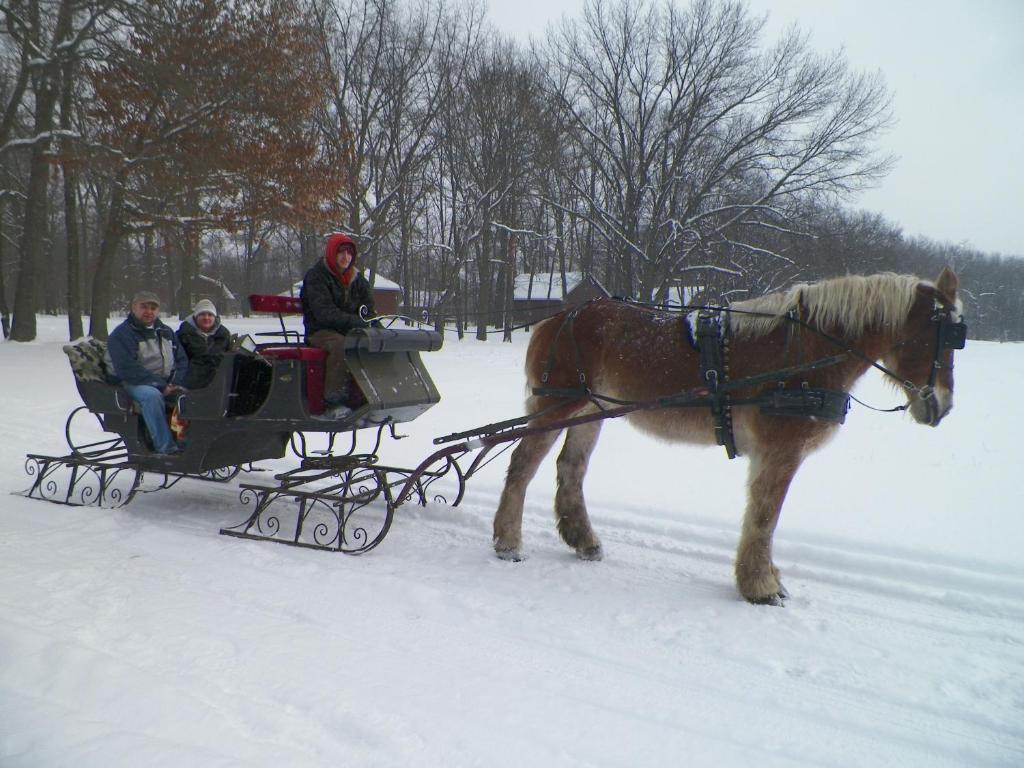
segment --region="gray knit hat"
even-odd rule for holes
[[[151,291],[141,290],[135,293],[132,299],[132,305],[140,303],[153,303],[159,306],[161,302],[157,294]]]
[[[199,300],[194,307],[192,312],[193,316],[203,313],[210,313],[216,316],[218,315],[217,309],[211,300],[207,299]]]

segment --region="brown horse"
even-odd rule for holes
[[[728,339],[728,376],[732,382],[842,354],[841,362],[788,376],[785,385],[846,393],[871,366],[880,367],[905,391],[911,416],[918,422],[935,426],[953,406],[953,349],[964,345],[957,275],[946,267],[934,283],[907,275],[885,274],[836,278],[733,304],[725,314],[723,336]],[[689,325],[679,315],[612,300],[600,300],[542,322],[535,328],[526,355],[528,386],[564,390],[526,399],[531,427],[543,427],[568,417],[581,417],[601,409],[596,400],[580,394],[581,380],[591,393],[626,402],[646,402],[702,387],[701,362]],[[779,604],[786,595],[772,558],[772,539],[788,487],[803,459],[833,436],[838,423],[800,416],[767,415],[756,405],[734,405],[730,412],[736,452],[749,458],[748,499],[734,570],[739,591],[749,602]],[[601,428],[600,419],[567,427],[565,443],[557,460],[556,521],[560,537],[583,559],[600,560],[603,547],[590,525],[582,490],[584,476]],[[503,559],[520,560],[522,516],[526,487],[563,428],[528,433],[514,450],[494,522],[494,549]],[[705,406],[637,410],[626,417],[642,430],[665,440],[708,445],[716,444],[713,413]],[[733,400],[750,399],[781,386],[779,380],[759,380],[728,394]]]

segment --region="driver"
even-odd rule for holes
[[[326,240],[323,257],[305,274],[300,295],[303,309],[306,344],[326,350],[325,390],[326,416],[333,419],[342,418],[352,411],[345,405],[350,398],[348,369],[345,362],[344,337],[353,329],[369,327],[368,319],[375,314],[372,291],[368,281],[356,267],[357,250],[354,241],[346,234],[332,233]]]

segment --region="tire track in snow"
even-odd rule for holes
[[[894,634],[905,647],[947,643],[941,616],[926,625],[905,622],[904,596],[899,601],[812,581],[801,589],[814,596],[792,600],[793,609],[783,614],[719,597],[731,593],[731,542],[724,535],[716,546],[689,546],[672,535],[636,532],[605,524],[602,528],[608,559],[600,565],[582,564],[589,571],[581,580],[621,582],[624,592],[650,596],[655,585],[662,589],[648,600],[652,613],[628,610],[615,595],[602,592],[594,603],[602,601],[622,620],[617,643],[608,639],[609,652],[596,661],[652,683],[689,688],[696,682],[685,668],[653,670],[650,660],[631,658],[625,648],[650,646],[651,638],[664,633],[666,654],[677,643],[687,643],[687,665],[714,669],[721,688],[702,695],[745,699],[751,707],[777,708],[787,722],[803,722],[806,727],[843,729],[853,744],[897,741],[926,758],[929,765],[1012,765],[1021,743],[1010,719],[1000,713],[1012,710],[1012,702],[993,713],[931,703],[932,686],[911,686],[906,695],[887,695],[877,684],[878,677],[896,673],[926,681],[930,676],[927,663],[909,667],[903,657],[856,659],[852,664],[867,670],[849,683],[850,673],[835,659],[816,659],[816,644],[828,644],[832,635],[855,636],[866,623],[876,625],[871,633],[876,646]],[[755,632],[775,628],[777,616],[793,616],[801,645],[782,660],[757,658],[713,639],[714,629],[706,620],[687,627],[693,616],[680,617],[676,631],[667,631],[664,613],[666,583],[685,603],[720,602],[723,613],[743,612],[742,621],[753,621]],[[530,555],[521,579],[526,594],[535,580],[545,582],[569,569],[570,552],[555,540],[549,512],[540,506],[527,507],[526,529],[544,527],[548,530],[525,531]],[[432,507],[422,511],[411,525],[428,528],[427,541],[441,535],[451,548],[488,543],[487,521],[476,518],[470,497],[467,512],[446,514]],[[574,640],[532,640],[554,645],[563,653],[573,652]],[[974,620],[954,610],[947,624]],[[1021,666],[1020,652],[1004,660]],[[862,610],[862,603],[882,606],[874,611]],[[713,530],[707,538],[719,538]]]
[[[917,604],[926,603],[983,617],[1024,621],[1024,572],[1009,564],[989,565],[955,559],[945,560],[933,554],[882,548],[877,552],[867,552],[858,543],[847,547],[844,542],[814,543],[791,539],[783,532],[776,537],[776,561],[785,564],[784,576],[815,581],[873,595],[884,595]],[[710,523],[687,518],[675,519],[654,518],[629,511],[611,509],[590,504],[590,514],[608,555],[610,544],[622,544],[680,556],[703,563],[728,566],[730,573],[739,531],[722,528]],[[524,539],[528,544],[538,532],[551,532],[554,528],[551,510],[538,503],[528,503],[524,515]],[[490,508],[498,494],[484,491],[467,492],[462,506],[475,509],[483,504],[487,516],[472,525],[490,531]],[[425,520],[433,516],[428,513],[418,516]]]
[[[790,613],[807,614],[811,636],[825,643],[834,632],[853,637],[869,629],[879,651],[877,674],[902,674],[908,678],[909,693],[891,696],[867,674],[862,685],[853,685],[827,669],[811,673],[797,665],[774,665],[773,672],[780,700],[811,700],[830,709],[862,713],[864,738],[878,737],[879,722],[896,737],[935,757],[936,740],[923,734],[943,733],[947,742],[940,751],[955,764],[1014,764],[1024,754],[1021,728],[1010,713],[1023,709],[1024,686],[1011,680],[1024,669],[1022,579],[1013,567],[983,567],[961,560],[945,564],[940,557],[888,550],[865,552],[862,547],[789,541],[783,536],[778,540],[777,555],[788,584],[798,583]],[[664,520],[590,505],[595,526],[605,545],[606,559],[599,567],[629,581],[638,594],[654,583],[674,581],[687,599],[723,594],[731,584],[735,533],[703,522]],[[434,506],[417,515],[416,525],[426,524],[460,545],[489,539],[489,493],[466,493],[466,512],[438,516]],[[556,537],[549,507],[528,503],[523,520],[526,552],[547,560],[552,550],[569,553]],[[922,687],[920,681],[933,677],[929,659],[901,658],[883,651],[886,636],[896,637],[901,646],[965,661],[963,675]],[[747,658],[731,658],[732,677],[750,680],[764,672]],[[791,715],[811,719],[822,716],[819,710],[795,708]],[[722,649],[704,663],[721,664],[729,652]],[[957,697],[975,706],[957,706]],[[846,715],[835,722],[851,726]],[[971,657],[985,660],[971,668]],[[658,629],[648,625],[646,635]]]

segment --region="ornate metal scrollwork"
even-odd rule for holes
[[[377,546],[388,533],[393,517],[392,506],[372,505],[387,489],[387,474],[371,465],[349,466],[339,472],[324,468],[322,458],[316,467],[305,467],[277,476],[278,486],[243,485],[239,498],[244,505],[254,504],[253,510],[247,519],[238,525],[220,530],[221,534],[244,538],[270,541],[351,554],[361,554]]]
[[[379,464],[377,452],[382,431],[378,429],[371,453],[356,453],[354,444],[342,455],[301,453],[303,459],[300,468],[275,475],[276,485],[242,485],[240,500],[253,508],[250,515],[237,525],[221,529],[221,534],[360,555],[376,547],[388,533],[398,507],[410,500],[426,506],[432,485],[446,477],[456,479],[455,505],[463,498],[466,476],[454,456],[448,456],[431,466],[410,469]],[[434,494],[433,500],[445,501],[443,494]]]
[[[200,479],[216,482],[224,483],[229,481],[236,477],[244,468],[239,465],[234,465],[225,467],[217,468],[203,472],[196,476]]]
[[[143,474],[135,465],[122,462],[105,462],[81,460],[72,455],[61,457],[53,457],[30,454],[26,460],[25,471],[34,481],[25,493],[28,497],[71,506],[103,506],[115,508],[128,504],[139,490]]]

